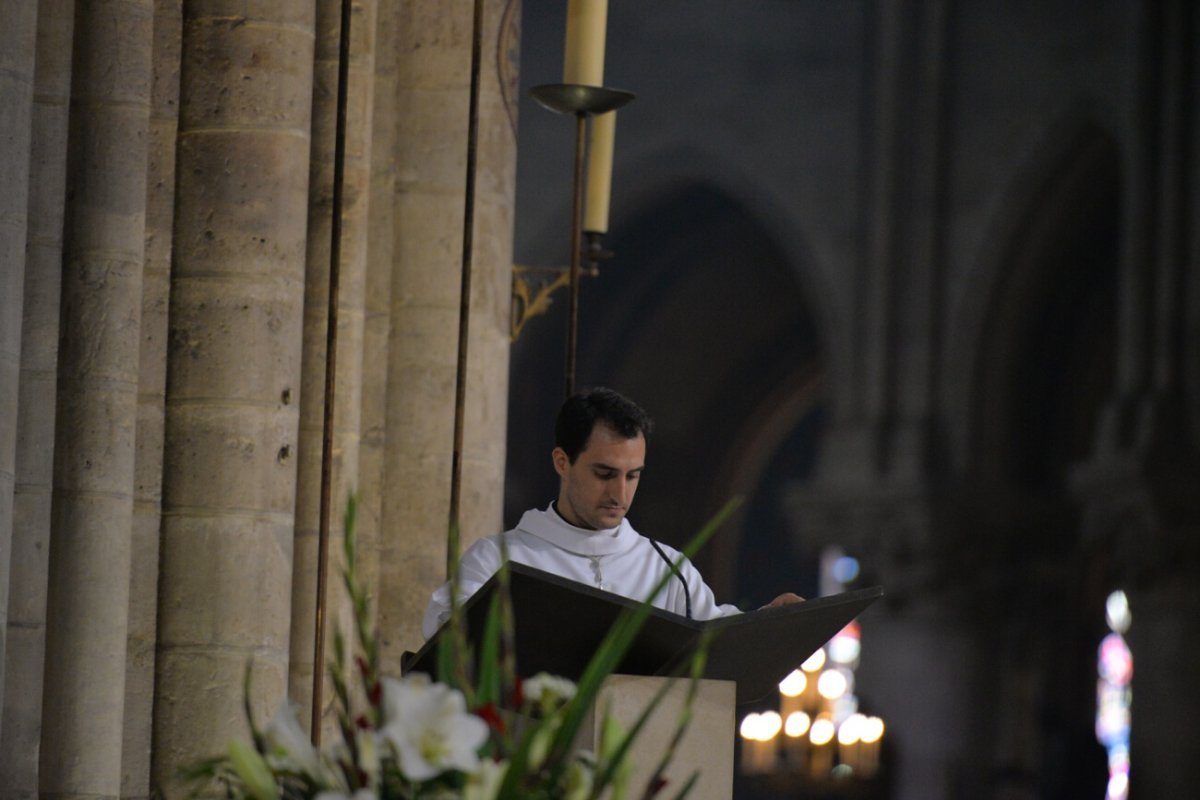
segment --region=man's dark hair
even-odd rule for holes
[[[614,391],[603,387],[596,387],[575,394],[565,401],[558,414],[555,430],[555,444],[564,451],[572,464],[585,448],[592,431],[598,422],[605,424],[616,433],[631,440],[641,434],[648,439],[653,427],[653,422],[647,413],[634,402]]]

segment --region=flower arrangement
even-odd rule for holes
[[[629,755],[633,741],[669,687],[652,700],[628,731],[605,713],[595,753],[581,750],[574,743],[606,677],[613,672],[649,614],[649,600],[618,620],[577,682],[543,673],[523,680],[515,675],[510,637],[512,628],[505,569],[501,570],[501,591],[490,609],[477,660],[469,648],[454,590],[450,627],[439,653],[439,681],[419,672],[398,678],[381,675],[379,643],[370,619],[368,594],[358,578],[355,529],[356,501],[351,496],[345,516],[343,580],[354,611],[356,647],[351,671],[345,637],[336,630],[331,674],[340,736],[331,746],[317,751],[302,729],[291,706],[284,703],[264,729],[256,727],[249,704],[249,666],[244,694],[252,741],[232,740],[226,753],[186,768],[180,776],[193,787],[193,796],[215,796],[244,800],[512,800],[519,797],[552,800],[588,800],[605,795],[617,800],[631,796]],[[660,796],[667,787],[663,775],[686,728],[693,697],[703,668],[705,649],[702,645],[692,660],[690,690],[674,736],[648,783],[633,796],[647,800]],[[731,503],[683,551],[689,557],[710,537],[733,509]],[[676,800],[686,797],[697,777],[693,775],[680,787],[670,787]],[[457,537],[451,532],[451,552],[457,552]],[[353,691],[344,676],[357,676]]]

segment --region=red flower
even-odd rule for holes
[[[505,732],[506,727],[504,722],[493,703],[488,703],[481,706],[475,710],[476,715],[485,721],[489,727],[500,733]]]

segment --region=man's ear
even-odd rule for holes
[[[560,477],[565,477],[570,467],[570,461],[568,456],[565,451],[560,447],[556,447],[552,452],[552,460],[556,472]]]

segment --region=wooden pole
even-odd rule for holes
[[[586,125],[587,127],[587,113],[577,112],[576,117],[576,134],[573,201],[572,210],[569,288],[569,305],[567,347],[565,371],[565,396],[570,397],[575,391],[577,341],[582,248],[583,183]]]
[[[321,464],[318,553],[317,594],[316,598],[312,696],[310,737],[315,748],[321,745],[321,711],[323,704],[324,657],[331,508],[332,462],[336,384],[336,349],[337,343],[342,215],[344,200],[344,170],[347,115],[348,77],[350,54],[350,28],[352,0],[342,0],[341,7],[333,178],[330,261],[327,309],[326,360],[324,389],[324,409]]]
[[[478,141],[483,0],[475,0],[474,6],[470,95],[464,207],[459,325],[455,402],[455,414],[449,518],[450,544],[447,548],[447,562],[446,575],[450,575],[458,555],[457,538],[461,497],[462,464],[470,309],[476,172]]]

